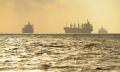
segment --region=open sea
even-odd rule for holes
[[[0,34],[0,72],[120,72],[120,34],[75,34]]]

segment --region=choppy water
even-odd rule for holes
[[[0,72],[8,72],[6,71],[13,72],[120,72],[120,40],[114,39],[93,38],[75,37],[70,36],[68,37],[62,37],[42,36],[16,36],[12,35],[14,36],[0,36]]]

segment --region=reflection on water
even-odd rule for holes
[[[72,36],[66,37],[57,37],[55,38],[51,36],[46,37],[48,36],[43,37],[39,36],[17,36],[19,37],[13,36],[1,36],[0,39],[0,71],[3,72],[8,72],[6,71],[13,72],[36,72],[119,72],[120,70],[120,42],[119,40],[111,39],[106,39],[90,38],[70,37]]]

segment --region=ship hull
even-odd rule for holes
[[[66,27],[64,29],[66,34],[67,33],[83,33],[82,29],[80,28],[70,28]]]

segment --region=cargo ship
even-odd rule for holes
[[[76,28],[76,24],[70,24],[70,26],[68,28],[67,26],[65,27],[64,28],[65,33],[72,33],[72,34],[76,33],[74,34],[79,33],[91,33],[93,31],[93,27],[91,23],[90,25],[90,22],[87,20],[88,21],[80,26],[79,23],[77,27]]]
[[[29,23],[22,28],[22,33],[34,33],[34,29],[32,24],[29,22],[27,22]]]

